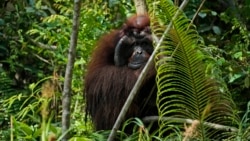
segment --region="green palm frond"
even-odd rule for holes
[[[160,18],[160,21],[172,21],[172,27],[169,33],[165,36],[156,56],[157,82],[158,92],[157,101],[160,118],[159,120],[160,130],[160,136],[164,136],[166,131],[169,132],[169,129],[173,129],[171,125],[177,125],[181,129],[185,129],[182,122],[178,124],[178,120],[164,120],[165,117],[175,117],[172,119],[189,119],[199,121],[193,130],[194,134],[189,138],[204,140],[215,137],[218,132],[205,124],[206,123],[213,123],[225,125],[231,125],[234,117],[233,113],[234,105],[229,94],[220,92],[219,89],[219,84],[214,80],[208,77],[209,76],[205,73],[206,67],[204,60],[208,57],[201,52],[203,52],[201,47],[204,47],[203,41],[198,34],[195,28],[184,14],[180,12],[176,19],[172,19],[178,10],[171,2],[165,1],[159,1],[158,5],[156,6],[161,13],[153,21]],[[165,29],[164,26],[159,26],[159,24],[152,23],[151,26],[154,34],[158,37],[162,37]],[[220,137],[222,137],[222,131],[220,131]],[[154,15],[150,17],[156,16]]]

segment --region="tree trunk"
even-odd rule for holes
[[[70,41],[70,45],[68,55],[68,62],[66,68],[64,84],[63,90],[62,101],[62,134],[63,136],[62,141],[67,141],[69,138],[68,129],[69,131],[70,123],[70,114],[71,96],[71,86],[72,82],[73,68],[75,60],[76,50],[77,41],[79,28],[80,18],[81,0],[74,0],[74,5],[73,22],[72,31]]]
[[[134,0],[135,5],[136,9],[136,13],[139,15],[147,14],[147,8],[146,1],[144,0]]]

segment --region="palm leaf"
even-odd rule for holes
[[[177,12],[178,8],[174,6],[171,2],[165,1],[159,1],[156,7],[160,9],[156,10],[162,12],[153,21],[151,27],[158,38],[159,37],[165,36],[163,41],[156,56],[157,80],[158,93],[157,96],[157,102],[160,118],[159,122],[160,128],[160,137],[173,128],[169,125],[178,125],[179,129],[184,129],[183,123],[179,124],[177,120],[162,120],[166,117],[170,117],[195,120],[199,122],[194,129],[194,134],[189,137],[194,139],[205,140],[209,138],[213,138],[218,134],[218,130],[214,130],[204,124],[206,122],[227,125],[231,125],[234,117],[233,113],[234,105],[229,94],[220,92],[219,89],[219,84],[214,80],[208,77],[209,76],[205,73],[206,67],[204,61],[208,56],[205,55],[201,47],[204,47],[203,42],[194,27],[182,12],[177,18],[173,19],[175,13]],[[163,35],[164,26],[159,26],[159,22],[157,23],[157,18],[161,21],[172,21],[173,26],[171,30],[167,35]],[[222,137],[221,133],[218,137]],[[150,17],[154,17],[156,14]]]

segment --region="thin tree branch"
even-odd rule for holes
[[[57,46],[52,46],[54,45],[50,46],[49,46],[40,42],[36,42],[35,40],[29,38],[30,41],[37,46],[44,49],[54,50],[57,49]]]
[[[78,34],[79,27],[80,21],[80,14],[81,4],[82,0],[74,0],[74,6],[73,23],[71,36],[70,41],[70,45],[68,55],[68,62],[66,68],[64,84],[63,90],[62,101],[62,135],[65,135],[62,137],[62,141],[67,141],[69,137],[68,131],[70,126],[70,114],[71,96],[71,89],[73,70],[74,63],[75,61],[76,49]]]
[[[36,54],[32,53],[32,54],[40,60],[50,65],[52,64],[47,60]]]
[[[123,121],[124,117],[128,110],[132,102],[143,82],[148,71],[153,67],[154,62],[154,57],[156,53],[164,39],[166,34],[168,34],[171,28],[173,23],[172,24],[172,20],[165,31],[163,35],[159,41],[159,43],[158,43],[144,68],[140,74],[136,83],[129,95],[118,117],[114,125],[108,138],[108,141],[113,141],[116,134],[116,132],[120,126],[122,121]],[[181,11],[182,11],[187,4],[189,0],[184,0],[181,5],[179,9],[174,16],[173,19],[174,20],[176,19],[180,12]]]
[[[202,124],[206,126],[214,129],[227,131],[234,132],[238,132],[238,129],[234,127],[222,125],[209,122],[203,122]],[[196,121],[198,120],[186,119],[181,118],[167,117],[162,117],[161,120],[164,121],[173,121],[181,123],[186,123],[191,124]],[[159,120],[159,116],[149,116],[145,117],[141,120],[146,123],[151,122],[155,122]]]
[[[194,21],[200,11],[204,4],[206,0],[203,0],[195,14],[192,19],[190,23],[190,25],[193,24]]]
[[[38,47],[45,49],[54,50],[58,49],[57,48],[57,46],[51,45],[51,46],[44,44],[40,42],[38,42],[32,39],[28,36],[24,36],[27,37],[28,40],[32,42],[32,43]],[[3,33],[3,38],[6,39],[11,39],[17,41],[15,42],[20,42],[19,39],[20,41],[20,37],[18,36],[8,36],[4,34]]]

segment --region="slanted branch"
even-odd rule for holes
[[[234,127],[222,125],[209,122],[203,122],[202,124],[205,126],[218,130],[220,130],[232,132],[238,132],[238,129]],[[199,123],[201,122],[197,120],[187,119],[182,118],[166,117],[161,117],[160,119],[163,121],[174,121],[179,123],[183,123],[192,124],[198,121]],[[144,123],[153,122],[158,122],[159,118],[159,116],[147,116],[142,119]]]

